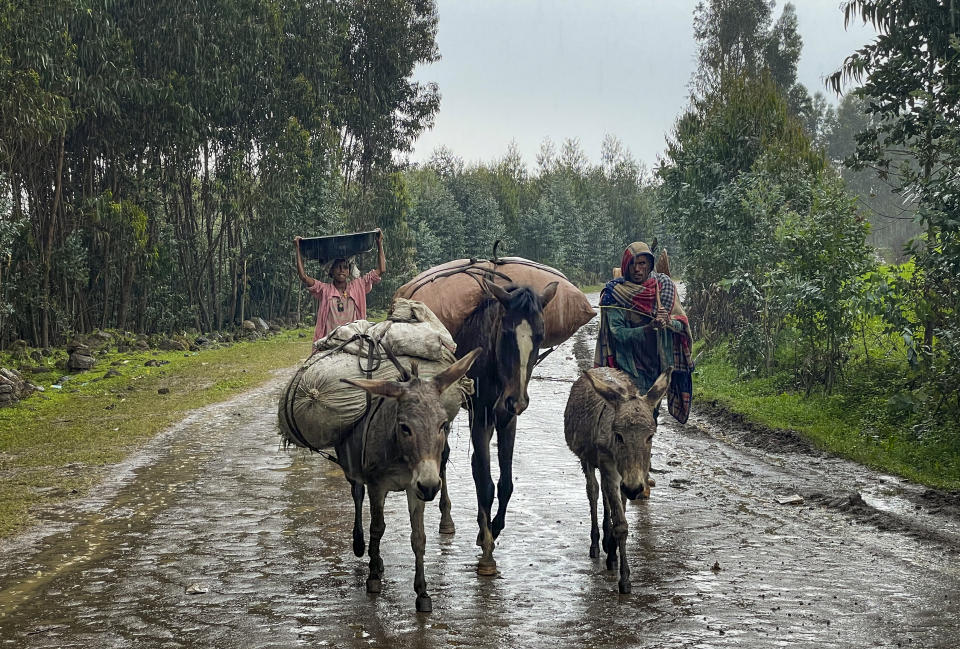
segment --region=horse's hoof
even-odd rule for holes
[[[619,592],[622,594],[631,594],[631,583],[622,581],[618,583]]]
[[[356,557],[363,557],[365,552],[365,544],[363,539],[354,539],[353,546],[353,551]]]
[[[417,612],[426,613],[432,612],[432,605],[431,598],[426,595],[418,596],[416,600],[416,608]]]
[[[366,585],[366,589],[368,593],[376,594],[381,592],[382,585],[381,584],[381,580],[376,578],[368,578]]]
[[[455,534],[455,526],[453,522],[445,523],[441,521],[439,528],[439,534],[446,534],[451,535]]]
[[[589,555],[591,559],[595,559],[599,558],[600,554],[599,551],[599,547],[596,545],[591,545],[589,553]]]
[[[492,559],[488,561],[481,560],[477,566],[477,574],[480,576],[496,576],[498,571],[497,571],[496,561]]]

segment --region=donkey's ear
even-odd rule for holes
[[[554,298],[557,292],[559,285],[558,281],[555,281],[548,284],[545,288],[541,296],[541,306],[544,307]]]
[[[589,371],[584,371],[583,375],[601,398],[614,404],[625,399],[628,395],[626,391],[620,386],[614,383],[606,381]]]
[[[484,278],[484,285],[487,291],[505,306],[507,306],[509,301],[509,293],[502,287]]]
[[[672,367],[668,367],[657,379],[644,397],[644,398],[652,410],[656,408],[667,391],[669,386],[673,369]]]
[[[449,387],[463,377],[470,368],[479,354],[482,352],[482,347],[477,347],[471,351],[444,370],[433,377],[432,381],[437,388],[438,392],[442,393]]]
[[[406,387],[396,382],[385,380],[351,379],[341,378],[340,381],[365,390],[369,393],[376,395],[395,399],[400,397],[404,392]]]

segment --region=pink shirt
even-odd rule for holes
[[[346,288],[346,300],[353,301],[352,305],[345,305],[344,315],[350,311],[349,306],[353,306],[353,314],[355,318],[338,322],[336,307],[340,293],[334,284],[317,281],[308,289],[312,295],[319,300],[314,341],[326,336],[333,329],[340,325],[355,319],[366,319],[366,295],[381,279],[378,270],[372,270],[359,278],[349,281]]]

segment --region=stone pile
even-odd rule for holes
[[[20,374],[16,370],[4,368],[0,368],[0,407],[12,405],[29,395],[36,390],[36,387],[24,380]]]

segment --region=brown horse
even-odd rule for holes
[[[442,393],[457,382],[468,370],[482,350],[474,349],[430,379],[419,379],[415,363],[409,379],[400,381],[353,379],[341,379],[382,399],[374,399],[370,407],[369,422],[357,424],[336,447],[338,461],[351,485],[355,504],[354,552],[361,557],[363,552],[363,537],[360,525],[364,485],[368,486],[371,513],[369,555],[369,575],[365,586],[370,593],[380,593],[383,567],[380,551],[380,541],[385,530],[384,504],[387,491],[405,491],[412,529],[411,542],[415,557],[416,610],[422,612],[432,611],[432,604],[426,588],[423,561],[426,539],[423,523],[424,502],[432,500],[440,492],[450,420],[441,400]]]
[[[671,368],[659,376],[647,394],[641,394],[629,375],[618,369],[603,367],[586,371],[572,386],[564,414],[565,437],[569,448],[579,457],[587,484],[587,493],[591,511],[591,534],[590,557],[599,557],[597,505],[598,495],[602,491],[604,513],[603,522],[603,548],[607,554],[606,566],[609,571],[616,565],[618,549],[620,556],[619,592],[628,594],[631,589],[629,567],[625,551],[628,529],[625,513],[625,499],[648,498],[653,481],[649,477],[652,443],[657,424],[653,413],[669,387]],[[599,468],[602,486],[598,486],[595,474]]]
[[[481,347],[483,351],[467,374],[475,383],[474,394],[470,396],[470,426],[473,449],[472,466],[478,502],[478,544],[483,550],[477,569],[478,575],[496,575],[496,563],[493,557],[494,542],[504,527],[507,506],[513,492],[512,465],[517,419],[529,403],[527,388],[544,335],[543,309],[556,294],[558,282],[548,284],[541,295],[529,287],[510,285],[503,287],[484,281],[488,294],[465,320],[455,339],[459,351]],[[496,515],[491,517],[494,489],[490,468],[490,444],[494,428],[497,432],[497,444],[500,475],[496,491],[498,506]]]

